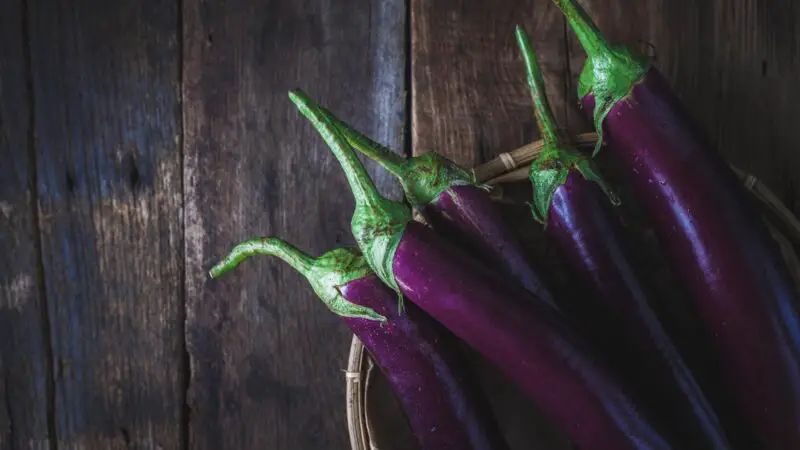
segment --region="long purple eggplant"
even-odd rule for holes
[[[566,323],[562,315],[520,287],[510,284],[443,239],[428,227],[412,220],[410,209],[402,203],[389,200],[381,196],[353,150],[329,118],[301,91],[291,91],[290,97],[323,137],[341,164],[355,198],[355,210],[351,225],[352,232],[368,263],[385,283],[396,291],[400,300],[407,298],[484,356],[521,387],[578,448],[585,450],[672,449],[671,440],[650,423],[646,410],[593,354],[589,347]]]
[[[588,59],[580,78],[579,94],[585,109],[593,118],[598,132],[607,144],[608,157],[624,172],[626,181],[636,193],[649,217],[673,271],[687,290],[721,360],[731,392],[741,410],[752,424],[760,441],[758,448],[762,450],[800,448],[800,318],[795,308],[798,300],[795,287],[775,242],[732,171],[680,102],[662,75],[648,60],[623,47],[611,46],[600,33],[589,17],[574,0],[556,0],[586,51]]]
[[[328,110],[321,108],[322,112],[332,121],[351,146],[378,163],[400,181],[409,203],[420,212],[436,231],[470,250],[497,268],[499,272],[518,282],[538,298],[554,306],[553,297],[534,266],[533,262],[494,205],[485,187],[477,182],[473,173],[435,152],[428,153],[407,159],[372,140],[337,118]]]
[[[395,293],[382,283],[370,268],[357,249],[338,248],[315,259],[277,237],[251,239],[236,246],[227,257],[209,272],[215,278],[233,269],[250,256],[259,254],[279,257],[305,276],[317,295],[330,310],[340,316],[373,357],[403,408],[413,433],[424,450],[508,450],[508,446],[487,406],[487,402],[469,377],[455,343],[443,328],[426,314],[410,304],[403,314],[398,313]]]
[[[673,429],[681,448],[726,450],[731,448],[716,413],[652,308],[647,288],[631,264],[620,237],[618,226],[608,209],[619,202],[587,157],[576,150],[560,135],[545,92],[543,78],[530,41],[526,33],[518,26],[517,38],[523,55],[537,123],[544,143],[541,154],[531,163],[530,178],[534,190],[532,212],[566,261],[575,279],[583,288],[582,301],[566,312],[575,319],[626,378],[627,383],[636,389],[642,399],[647,400],[665,425]]]

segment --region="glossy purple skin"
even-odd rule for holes
[[[661,449],[672,448],[644,417],[637,413],[638,406],[615,379],[591,356],[591,352],[564,322],[562,316],[541,302],[531,298],[518,299],[531,295],[522,289],[513,287],[441,238],[429,228],[412,221],[407,227],[396,251],[393,263],[395,277],[404,295],[490,361],[521,387],[579,449],[587,450]]]
[[[423,450],[509,450],[507,445],[479,389],[467,376],[466,370],[454,342],[442,327],[412,304],[407,304],[404,314],[398,314],[397,295],[373,274],[351,281],[340,288],[342,295],[350,302],[371,308],[388,319],[385,324],[365,319],[343,317],[344,321],[365,346],[386,378],[403,408],[410,425]]]
[[[582,286],[584,294],[579,302],[567,311],[571,317],[575,318],[592,341],[608,356],[613,366],[620,369],[628,384],[657,411],[662,424],[667,425],[682,442],[681,448],[729,449],[728,439],[719,424],[719,419],[651,307],[646,288],[631,265],[622,244],[617,226],[609,211],[610,202],[596,184],[586,180],[578,171],[571,171],[565,183],[555,191],[548,216],[546,232],[565,259],[576,281]]]
[[[426,206],[424,211],[426,217],[434,228],[443,235],[455,237],[459,243],[463,243],[483,258],[499,266],[499,272],[507,274],[540,299],[554,304],[552,296],[536,271],[531,260],[524,251],[521,244],[494,206],[487,192],[474,186],[461,185],[451,187],[444,191],[433,201]]]
[[[653,69],[635,86],[628,98],[614,106],[604,124],[605,149],[612,161],[621,167],[648,214],[673,271],[692,296],[693,303],[721,358],[732,392],[742,412],[747,415],[761,441],[759,448],[764,450],[800,448],[800,321],[794,306],[797,300],[794,286],[777,247],[739,181],[693,122],[659,72]],[[595,99],[590,94],[583,99],[585,112],[593,111]]]

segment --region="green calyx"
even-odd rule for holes
[[[532,185],[533,193],[532,214],[537,221],[546,226],[549,213],[556,190],[561,186],[565,184],[570,173],[575,170],[585,179],[596,184],[608,198],[612,205],[617,206],[621,203],[619,198],[600,174],[591,160],[581,153],[571,147],[546,144],[539,156],[532,163],[530,167],[529,176]]]
[[[454,186],[468,185],[486,189],[486,187],[476,182],[473,174],[436,152],[431,152],[416,157],[410,158],[402,174],[399,178],[407,198],[414,208],[420,209],[434,201],[444,191]]]
[[[532,214],[536,220],[546,226],[548,216],[556,190],[566,182],[571,170],[576,170],[588,180],[597,183],[615,204],[619,203],[618,199],[610,190],[588,159],[574,148],[563,144],[545,92],[543,77],[536,56],[529,38],[522,28],[518,26],[516,30],[517,41],[523,56],[527,78],[535,113],[536,120],[544,145],[538,157],[531,163],[529,175],[533,191]]]
[[[582,157],[569,149],[546,144],[537,158],[530,164],[529,179],[532,185],[533,199],[531,207],[533,218],[546,227],[549,213],[556,190],[566,182],[570,172]]]
[[[217,278],[234,269],[247,258],[256,255],[276,256],[290,265],[308,280],[316,294],[331,311],[342,317],[359,318],[384,322],[388,319],[369,308],[352,303],[341,295],[340,287],[352,281],[369,275],[373,272],[362,256],[354,249],[341,248],[330,251],[317,258],[313,258],[282,240],[274,237],[262,237],[248,240],[234,247],[227,257],[212,268],[209,273],[212,278]]]
[[[444,191],[453,186],[464,185],[472,185],[486,190],[488,187],[478,183],[471,172],[461,167],[454,162],[435,152],[428,153],[407,159],[369,138],[343,121],[337,118],[327,109],[320,108],[321,112],[333,123],[351,146],[377,163],[396,177],[402,186],[406,197],[411,205],[418,210],[433,201]]]
[[[613,46],[609,44],[586,13],[575,0],[554,0],[557,6],[561,9],[581,44],[587,54],[587,60],[579,78],[578,91],[580,98],[592,93],[595,99],[594,124],[598,137],[594,153],[598,152],[603,142],[603,123],[614,106],[629,95],[635,85],[641,81],[651,66],[651,61],[645,56],[623,46]]]
[[[333,122],[313,100],[300,90],[293,90],[288,95],[298,109],[312,124],[328,145],[341,165],[355,199],[355,209],[351,222],[351,230],[368,264],[385,284],[397,292],[402,311],[402,295],[393,273],[392,264],[396,250],[406,228],[406,224],[412,220],[411,210],[403,203],[392,201],[381,196],[353,149]]]
[[[588,57],[585,65],[579,77],[579,94],[581,99],[590,93],[595,97],[595,105],[593,115],[594,124],[598,137],[593,154],[596,155],[603,143],[603,123],[614,106],[629,95],[635,85],[642,80],[649,68],[649,63],[645,61],[643,56],[636,55],[631,51],[622,47],[609,48],[608,54]]]

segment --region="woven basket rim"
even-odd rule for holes
[[[366,411],[366,394],[368,390],[365,386],[367,374],[371,372],[366,370],[368,357],[363,344],[354,334],[351,341],[347,368],[345,372],[347,409],[347,417],[350,440],[352,449],[371,450],[371,440],[367,430],[368,415]]]
[[[361,341],[354,335],[351,342],[346,375],[347,383],[347,414],[352,450],[378,450],[374,443],[374,433],[367,403],[369,384],[375,373],[375,365]],[[800,221],[780,200],[771,190],[756,177],[732,165],[731,167],[745,187],[766,210],[765,221],[773,237],[777,241],[790,273],[800,290],[800,260],[793,246],[800,245]],[[518,181],[527,178],[527,170],[530,163],[541,150],[543,142],[539,140],[510,152],[502,153],[492,160],[471,170],[477,180],[498,188],[501,184]],[[593,146],[597,137],[596,133],[584,133],[574,137],[574,143],[580,146]],[[498,189],[494,196],[502,195],[502,190]]]

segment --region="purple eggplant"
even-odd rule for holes
[[[430,228],[411,219],[411,209],[402,203],[381,197],[355,153],[330,119],[301,91],[291,91],[290,97],[323,137],[342,166],[355,198],[355,210],[351,225],[352,232],[368,263],[385,283],[396,291],[400,302],[406,297],[491,362],[524,390],[555,425],[559,426],[573,443],[583,450],[670,449],[676,447],[650,421],[646,410],[593,354],[589,346],[568,324],[560,313],[522,288],[510,284],[442,238]]]
[[[402,406],[411,428],[423,450],[505,450],[509,448],[487,406],[486,400],[469,377],[455,341],[440,325],[413,305],[408,305],[404,314],[398,314],[394,292],[383,284],[370,268],[358,250],[349,248],[334,249],[315,259],[278,238],[253,238],[236,246],[227,257],[211,270],[211,277],[217,277],[234,268],[250,256],[259,254],[279,257],[307,278],[316,294],[331,311],[340,316],[373,357]]]
[[[321,108],[322,112],[332,121],[351,146],[379,164],[395,176],[400,181],[409,202],[438,233],[453,240],[496,267],[499,273],[506,274],[540,299],[555,307],[551,293],[535,268],[533,262],[494,205],[488,193],[488,187],[478,184],[473,172],[465,169],[434,151],[407,159],[372,140],[337,118],[328,110]]]
[[[537,122],[544,144],[542,151],[531,164],[530,178],[534,191],[532,209],[534,217],[544,226],[546,234],[554,243],[584,292],[582,301],[565,311],[580,324],[590,338],[624,376],[628,385],[634,387],[642,399],[646,399],[664,424],[672,429],[682,448],[725,450],[731,448],[716,413],[652,308],[647,287],[631,264],[610,208],[619,203],[590,160],[571,146],[559,133],[546,96],[543,78],[527,33],[517,27],[517,38],[523,55]]]
[[[765,450],[800,448],[800,318],[796,309],[797,292],[777,246],[735,175],[683,106],[662,75],[647,59],[626,48],[610,45],[575,0],[556,0],[586,51],[588,58],[579,81],[579,94],[586,112],[592,116],[598,133],[606,143],[609,160],[620,168],[626,182],[634,191],[648,216],[673,271],[686,290],[721,362],[726,384],[739,409],[752,425],[759,440],[757,448]]]

